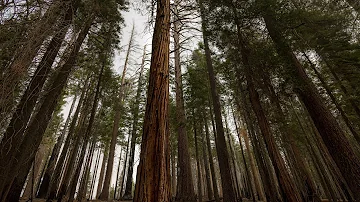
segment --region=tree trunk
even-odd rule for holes
[[[129,169],[128,169],[126,185],[124,194],[123,199],[126,200],[132,199],[132,183],[133,183],[132,179],[134,163],[136,139],[137,137],[137,127],[139,119],[139,110],[140,98],[143,84],[142,80],[143,80],[142,76],[145,62],[146,50],[146,46],[145,44],[143,52],[143,56],[139,74],[137,92],[135,99],[135,103],[133,111],[133,119],[131,137],[130,155],[129,158]]]
[[[206,143],[208,151],[209,156],[210,168],[212,178],[213,188],[215,200],[216,202],[220,202],[218,187],[217,183],[217,179],[216,177],[214,165],[213,158],[210,141],[209,133],[209,129],[208,127],[206,118],[204,116],[205,129]]]
[[[114,197],[113,195],[114,200],[116,199],[116,195],[118,183],[119,176],[121,163],[122,157],[122,149],[120,149],[119,162],[117,170],[116,179],[114,191]]]
[[[195,121],[195,117],[193,117],[193,128],[194,132],[195,148],[196,159],[197,169],[197,181],[198,201],[201,202],[203,201],[202,196],[202,174],[200,165],[199,154],[199,148],[197,138],[197,133]],[[194,116],[194,113],[193,114]]]
[[[80,202],[85,200],[86,198],[87,189],[88,185],[88,179],[90,172],[90,171],[92,164],[93,156],[95,148],[96,143],[96,139],[95,137],[92,141],[92,142],[89,153],[87,159],[86,164],[84,168],[83,173],[81,180],[81,182],[79,186],[79,190],[77,196],[77,201],[79,201]]]
[[[76,58],[82,43],[86,36],[91,26],[93,20],[93,16],[87,21],[85,26],[80,33],[68,58],[64,64],[59,70],[60,70],[51,86],[52,90],[47,93],[44,98],[44,101],[41,106],[38,113],[35,116],[32,122],[30,123],[24,136],[24,139],[18,151],[15,156],[16,162],[9,162],[9,168],[14,171],[10,173],[6,181],[2,187],[9,187],[2,190],[0,199],[4,200],[5,199],[12,182],[15,178],[19,171],[28,167],[24,165],[31,164],[36,152],[36,151],[40,144],[48,124],[50,122],[52,114],[56,107],[61,94],[67,82],[67,80],[76,61]]]
[[[72,12],[68,12],[64,20],[64,26],[52,39],[49,45],[30,82],[21,98],[20,102],[17,106],[15,113],[13,115],[9,125],[6,130],[0,144],[0,170],[3,170],[6,165],[11,159],[12,154],[18,149],[23,138],[23,134],[32,114],[38,99],[41,91],[51,69],[51,67],[60,48],[65,36],[67,32],[67,26],[71,23],[73,14]],[[3,179],[2,176],[7,174],[0,172],[0,180]]]
[[[83,162],[86,149],[86,145],[87,145],[91,135],[95,118],[96,110],[97,110],[100,93],[100,89],[103,73],[105,67],[104,63],[100,70],[97,83],[94,100],[93,101],[91,110],[89,122],[86,129],[84,136],[83,150],[81,153],[80,162],[78,163],[79,165],[76,171],[72,181],[71,180],[70,188],[72,189],[70,192],[70,199],[72,200],[74,196],[75,193],[76,183],[78,180],[80,174],[82,161]],[[62,188],[61,187],[59,193],[58,197],[58,201],[60,202],[65,194],[65,192],[62,192]],[[71,186],[72,184],[74,187]],[[64,182],[63,185],[65,185]]]
[[[109,196],[109,191],[112,174],[113,168],[115,151],[118,133],[119,125],[120,125],[121,113],[120,109],[125,95],[124,96],[125,86],[125,78],[129,57],[130,53],[133,46],[134,28],[134,26],[133,26],[129,42],[127,51],[123,70],[121,80],[121,85],[119,91],[118,102],[115,103],[115,113],[114,122],[113,126],[109,152],[108,159],[107,167],[102,191],[99,197],[99,199],[104,200],[108,200]]]
[[[305,73],[304,69],[295,56],[291,48],[286,42],[274,19],[275,14],[269,10],[263,16],[265,20],[266,26],[272,39],[277,47],[279,55],[281,55],[288,64],[288,70],[296,80],[294,84],[294,89],[305,105],[328,150],[345,178],[356,200],[360,200],[360,161],[353,150],[348,140],[336,120],[326,106],[316,88],[312,82]]]
[[[96,193],[96,198],[95,196],[96,200],[100,196],[103,185],[105,172],[107,160],[108,158],[108,154],[107,150],[109,149],[105,149],[101,167],[99,179]]]
[[[206,151],[206,143],[205,145],[203,130],[201,130],[202,148],[202,154],[203,162],[205,170],[206,184],[207,185],[206,188],[207,192],[208,200],[213,200],[214,197],[211,182],[211,176],[209,168],[209,160]]]
[[[123,188],[125,177],[125,175],[127,167],[128,156],[129,148],[130,140],[130,136],[129,134],[128,139],[126,151],[124,162],[123,173],[122,171],[121,180],[119,194],[119,198],[121,198],[123,192]],[[114,194],[114,200],[115,198],[115,192]]]
[[[310,66],[313,70],[318,78],[322,84],[323,87],[326,91],[328,95],[331,99],[336,108],[339,112],[343,119],[345,123],[348,127],[350,131],[354,137],[356,141],[360,144],[360,136],[356,130],[352,125],[352,124],[344,110],[342,108],[340,104],[332,92],[330,86],[328,85],[323,77],[320,72],[316,69],[315,65],[314,65],[306,54],[307,53],[302,53],[310,64]]]
[[[217,92],[216,85],[215,75],[212,63],[211,55],[209,47],[207,32],[207,22],[205,14],[204,6],[203,5],[202,0],[200,0],[200,6],[202,22],[202,26],[203,36],[205,51],[206,61],[208,72],[212,98],[214,109],[215,118],[216,126],[216,132],[217,134],[215,138],[219,164],[222,183],[223,195],[224,201],[230,202],[234,202],[237,200],[233,183],[231,177],[231,171],[229,163],[229,156],[226,144],[223,126],[221,112],[221,108],[220,103],[219,96]]]
[[[65,137],[66,131],[67,126],[70,121],[70,118],[77,99],[76,100],[77,95],[75,95],[69,111],[68,116],[64,125],[63,130],[59,137],[58,138],[56,143],[53,148],[52,153],[51,155],[44,174],[43,178],[39,187],[40,187],[37,196],[39,198],[45,198],[50,184],[50,181],[55,169],[56,161],[58,158],[63,141]],[[64,149],[66,149],[65,146],[67,145],[64,145]],[[81,99],[79,102],[80,103]]]
[[[177,8],[180,2],[179,0],[175,0],[174,13],[174,36],[173,34],[174,42],[174,46],[175,50],[174,52],[175,74],[176,101],[176,108],[177,126],[176,124],[178,139],[178,168],[179,168],[177,188],[176,201],[183,202],[190,201],[188,202],[196,201],[192,176],[189,151],[188,140],[186,129],[186,121],[183,96],[182,77],[180,55],[180,23],[179,14]]]
[[[95,185],[98,171],[98,169],[100,161],[101,152],[99,148],[98,153],[96,158],[95,167],[93,171],[92,179],[91,188],[90,190],[88,199],[92,200],[93,198],[93,194],[95,189]]]
[[[37,185],[39,180],[41,180],[41,172],[42,168],[46,162],[47,161],[46,154],[48,149],[46,145],[42,144],[41,144],[36,154],[35,160],[34,161],[35,165],[28,174],[28,179],[24,191],[22,195],[22,198],[29,199],[33,199],[35,198],[36,190]],[[15,194],[20,195],[22,190],[23,189],[18,189],[20,190],[10,190],[8,197],[8,199],[10,195]],[[16,192],[21,192],[19,193],[14,193]]]
[[[134,202],[154,202],[156,201],[169,202],[171,198],[170,171],[169,144],[168,106],[169,96],[169,55],[170,33],[170,0],[159,0],[157,3],[157,12],[152,44],[152,52],[146,110],[144,120],[140,160],[137,176],[137,180],[135,190]]]
[[[75,112],[70,125],[67,137],[66,138],[62,151],[54,169],[53,173],[49,181],[49,186],[45,187],[46,184],[43,185],[43,189],[39,189],[39,196],[40,194],[43,196],[38,198],[43,198],[54,199],[56,196],[58,188],[60,184],[61,176],[61,172],[63,169],[65,163],[66,166],[65,160],[68,153],[70,153],[70,144],[72,140],[78,118],[81,108],[85,105],[85,101],[84,100],[86,91],[88,88],[88,83],[87,79],[86,79],[80,98]],[[44,179],[45,181],[45,176]]]
[[[0,79],[0,116],[11,111],[14,101],[14,95],[20,83],[26,74],[29,67],[34,58],[38,52],[45,39],[53,33],[65,28],[68,24],[65,22],[64,24],[64,17],[61,17],[62,15],[68,17],[73,14],[74,8],[76,8],[75,4],[69,6],[71,1],[67,0],[58,0],[53,2],[49,9],[45,13],[41,19],[35,25],[29,32],[22,42],[23,45],[18,48],[17,53],[14,53],[14,58],[12,62],[9,67],[7,67],[5,74]],[[68,8],[66,10],[66,14],[64,15],[64,8]],[[58,20],[59,26],[54,26],[57,22]]]

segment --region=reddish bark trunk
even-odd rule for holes
[[[157,12],[154,32],[152,44],[152,52],[146,110],[144,120],[140,160],[137,176],[137,180],[136,184],[134,202],[157,202],[155,201],[169,202],[171,198],[170,173],[169,142],[168,108],[169,92],[169,55],[170,33],[170,0],[159,0],[157,3]]]

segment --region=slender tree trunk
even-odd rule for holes
[[[39,180],[41,180],[41,172],[42,168],[46,162],[47,161],[46,154],[48,149],[46,145],[42,144],[41,144],[36,154],[35,161],[34,160],[35,165],[33,168],[36,168],[33,170],[32,168],[30,171],[28,174],[28,179],[23,193],[22,198],[31,199],[35,198],[35,195],[34,190],[36,193],[36,188]],[[12,193],[20,195],[21,193],[22,189],[20,189],[15,191],[20,192],[20,193],[14,193],[11,189],[9,195],[14,194]]]
[[[206,62],[208,71],[211,90],[212,99],[214,108],[215,119],[216,125],[216,132],[217,134],[215,138],[216,140],[216,146],[218,157],[219,164],[222,183],[223,195],[224,201],[230,202],[234,202],[237,200],[233,183],[231,177],[231,171],[229,161],[229,156],[226,144],[222,120],[220,103],[219,96],[217,92],[216,85],[215,75],[212,63],[211,55],[209,47],[207,32],[207,22],[205,14],[204,6],[203,5],[202,0],[200,0],[200,4],[202,23],[203,38],[204,42],[205,50]]]
[[[91,110],[89,122],[84,135],[83,151],[81,153],[80,162],[78,163],[79,165],[71,182],[70,188],[74,188],[70,192],[70,199],[72,200],[74,196],[75,193],[76,183],[78,180],[80,173],[82,161],[84,160],[84,156],[86,151],[86,145],[87,145],[90,138],[93,127],[93,125],[95,118],[96,112],[98,107],[98,103],[100,94],[100,89],[103,73],[105,67],[104,63],[100,70],[97,83],[94,100],[92,104],[92,108]],[[60,189],[58,197],[58,202],[62,201],[62,197],[66,194],[61,190],[66,190],[61,188]],[[64,182],[63,185],[65,185]]]
[[[145,62],[146,50],[146,44],[144,47],[142,60],[138,81],[137,93],[135,99],[135,103],[133,111],[133,119],[131,137],[130,155],[129,158],[129,168],[127,174],[127,178],[124,195],[123,198],[125,200],[132,199],[132,185],[133,181],[132,179],[134,163],[136,139],[137,137],[137,127],[139,119],[139,110],[140,98],[143,84],[142,80],[143,80],[142,76]]]
[[[67,125],[69,124],[71,115],[77,99],[76,100],[77,95],[75,95],[69,111],[68,116],[64,125],[63,130],[59,137],[58,138],[56,143],[53,148],[52,153],[47,166],[42,180],[40,186],[37,196],[39,198],[45,198],[50,184],[51,177],[54,172],[56,163],[56,161],[58,158],[60,152],[61,146],[65,137]],[[65,150],[65,146],[64,144],[64,148]]]
[[[91,26],[91,22],[93,21],[93,16],[87,21],[85,26],[80,33],[68,58],[63,66],[58,70],[60,70],[51,86],[52,90],[48,92],[45,96],[44,101],[39,109],[39,112],[35,116],[32,122],[30,123],[24,136],[24,139],[18,151],[15,155],[16,162],[12,161],[9,162],[9,168],[14,171],[9,174],[6,181],[1,184],[5,185],[5,189],[1,189],[1,201],[5,200],[8,191],[11,185],[17,174],[21,172],[20,169],[25,169],[29,170],[35,155],[36,151],[40,144],[43,136],[53,113],[56,107],[57,103],[64,88],[67,82],[67,80],[76,61],[76,58],[79,51],[80,47],[88,32]],[[19,184],[18,186],[23,186]]]
[[[171,198],[169,144],[168,106],[169,96],[169,55],[170,33],[170,0],[159,0],[157,3],[157,11],[152,44],[152,53],[150,69],[150,74],[147,98],[147,103],[145,112],[140,159],[136,182],[134,202],[154,202],[156,201],[169,202]]]
[[[348,127],[350,131],[354,137],[356,141],[360,144],[360,136],[353,126],[347,115],[335,97],[331,90],[329,85],[328,85],[323,77],[320,73],[316,68],[315,65],[314,65],[306,54],[307,53],[302,53],[310,64],[310,66],[313,70],[318,78],[322,84],[322,85],[331,99],[336,108],[339,112],[343,119],[345,123]]]
[[[128,155],[129,151],[130,137],[130,135],[129,135],[127,144],[126,153],[124,161],[124,165],[122,174],[121,179],[119,194],[119,198],[121,198],[123,191],[123,187],[125,179],[125,175],[127,168]],[[114,195],[115,197],[115,194]]]
[[[77,201],[81,202],[82,200],[83,202],[86,197],[88,182],[88,177],[90,173],[90,169],[92,165],[92,161],[95,148],[96,143],[96,139],[95,137],[93,141],[92,139],[92,143],[90,149],[85,166],[83,172],[82,179],[81,177],[81,182],[79,186],[79,190],[77,196]]]
[[[101,153],[99,148],[98,153],[96,159],[95,167],[93,171],[92,179],[91,188],[89,194],[88,199],[91,200],[93,199],[93,195],[95,188],[95,184],[97,176],[99,164],[100,163],[100,159]]]
[[[214,197],[212,187],[211,180],[211,176],[209,166],[209,160],[206,151],[206,144],[204,140],[204,135],[202,131],[204,130],[201,130],[202,148],[202,156],[205,170],[206,182],[206,188],[207,192],[208,200],[212,200]]]
[[[115,151],[118,133],[119,125],[120,125],[121,113],[120,109],[125,95],[124,90],[125,92],[125,77],[127,69],[128,62],[131,50],[133,46],[133,40],[135,32],[134,31],[134,24],[132,30],[130,37],[127,51],[124,66],[122,75],[121,80],[121,85],[119,91],[118,100],[119,101],[115,103],[115,114],[112,132],[108,159],[107,167],[102,191],[99,197],[99,199],[104,200],[108,200],[109,196],[109,191],[113,168]]]
[[[113,198],[116,199],[116,195],[118,183],[119,176],[121,163],[122,157],[122,149],[120,149],[119,162],[117,170],[116,179],[114,191],[114,194]]]
[[[261,180],[257,169],[255,164],[254,157],[251,151],[249,140],[249,138],[246,131],[244,130],[245,129],[241,130],[241,137],[242,135],[245,141],[245,148],[246,146],[248,156],[254,179],[255,185],[257,192],[259,195],[259,200],[264,201],[266,200],[266,197],[264,192],[261,186]]]
[[[73,137],[73,136],[80,111],[83,105],[84,100],[86,91],[88,86],[87,81],[89,79],[86,79],[80,98],[75,112],[70,125],[67,137],[66,138],[62,151],[49,181],[49,185],[47,188],[44,183],[43,188],[39,190],[39,195],[43,196],[38,198],[47,198],[50,200],[55,198],[57,193],[58,188],[60,184],[61,174],[62,169],[63,171],[64,163],[66,166],[65,160],[67,155],[70,151],[70,144]]]
[[[268,7],[267,12],[271,12],[263,14],[268,31],[278,50],[279,55],[281,55],[288,64],[288,70],[296,80],[294,84],[295,90],[305,105],[313,121],[331,155],[345,178],[356,200],[360,200],[360,161],[351,147],[349,142],[341,128],[331,113],[327,108],[316,88],[305,72],[303,68],[292,51],[291,47],[287,44],[280,31],[274,18],[275,14]]]
[[[189,151],[188,140],[186,129],[186,121],[183,96],[182,77],[180,55],[180,23],[179,14],[177,8],[180,2],[179,0],[175,0],[174,13],[174,34],[173,36],[174,40],[174,44],[175,76],[176,98],[177,133],[178,137],[178,168],[179,168],[177,188],[176,201],[183,202],[190,201],[196,201],[192,176]]]
[[[213,188],[215,200],[216,202],[220,202],[219,194],[218,189],[217,179],[216,177],[214,165],[212,151],[211,149],[209,129],[208,127],[206,118],[204,117],[206,142],[207,147],[209,156],[210,168],[212,178]]]
[[[91,149],[90,148],[89,142],[87,137],[84,137],[84,139],[80,153],[79,157],[78,158],[78,162],[76,166],[75,164],[75,169],[74,173],[67,184],[66,191],[67,192],[59,192],[57,202],[66,201],[72,202],[74,200],[74,196],[76,191],[77,186],[80,176],[81,169],[83,165],[83,163],[85,159],[86,151]]]
[[[96,198],[95,196],[96,200],[100,196],[103,185],[105,173],[107,160],[108,158],[108,152],[107,150],[109,149],[105,149],[101,167],[99,179],[96,193]]]
[[[194,135],[195,145],[196,162],[197,166],[197,181],[198,201],[201,202],[203,201],[202,196],[202,177],[200,164],[199,155],[199,149],[197,137],[197,133],[195,121],[195,117],[194,116],[193,124]],[[192,114],[194,115],[194,113]]]

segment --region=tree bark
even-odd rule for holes
[[[304,69],[297,59],[292,50],[283,37],[274,18],[276,13],[268,9],[266,13],[263,14],[268,31],[277,48],[279,54],[288,64],[288,72],[296,79],[294,83],[294,90],[305,105],[328,150],[345,178],[356,200],[360,200],[360,161],[351,147],[349,142],[341,128],[329,110],[328,110],[316,88],[305,72]]]
[[[169,96],[169,55],[170,33],[170,0],[159,0],[157,3],[157,11],[152,46],[152,52],[146,110],[144,120],[140,159],[140,163],[138,168],[137,179],[135,190],[134,202],[154,202],[156,201],[169,202],[171,198],[170,171],[169,144],[168,106]]]
[[[211,176],[209,166],[209,160],[206,151],[206,144],[204,140],[204,135],[202,131],[204,130],[201,130],[202,148],[202,154],[203,162],[205,170],[206,182],[206,188],[207,192],[208,200],[213,200],[214,196],[211,181]]]

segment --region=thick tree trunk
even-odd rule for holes
[[[205,50],[206,61],[208,72],[212,98],[214,109],[216,128],[216,132],[217,134],[215,138],[216,140],[216,146],[218,157],[219,164],[222,183],[223,195],[224,201],[230,202],[234,202],[237,200],[233,183],[231,177],[231,171],[229,161],[229,156],[226,144],[223,125],[222,121],[221,110],[220,102],[218,92],[217,94],[215,75],[213,67],[212,62],[207,33],[207,22],[203,5],[202,1],[200,0],[201,15],[202,21],[202,27]]]
[[[109,196],[109,191],[113,168],[115,151],[118,133],[119,125],[120,125],[121,113],[120,109],[125,95],[125,77],[130,53],[133,46],[133,40],[135,32],[134,31],[134,26],[133,26],[129,41],[128,47],[124,64],[124,66],[121,79],[121,85],[119,91],[118,100],[119,101],[115,103],[115,114],[112,132],[111,137],[110,147],[109,151],[107,167],[102,191],[99,197],[99,199],[104,200],[108,200]]]
[[[168,104],[169,98],[169,55],[170,33],[170,0],[159,0],[157,3],[157,12],[154,32],[152,44],[152,53],[150,69],[150,74],[147,98],[147,102],[144,120],[141,150],[135,192],[134,202],[153,202],[157,201],[168,202],[171,200],[170,169],[169,146]]]
[[[196,201],[192,176],[189,151],[188,140],[186,129],[186,121],[183,96],[182,77],[180,55],[180,23],[179,14],[177,8],[180,2],[179,0],[175,0],[174,5],[174,34],[173,36],[174,40],[174,44],[175,52],[174,50],[175,73],[176,102],[177,129],[178,143],[178,169],[179,167],[178,178],[176,200],[180,202],[192,201]]]
[[[67,80],[76,61],[76,58],[82,43],[86,36],[91,26],[91,22],[93,21],[93,16],[87,21],[85,26],[80,33],[68,58],[62,67],[60,67],[59,72],[51,86],[52,90],[47,93],[44,98],[44,101],[39,109],[39,112],[35,116],[32,122],[30,123],[24,136],[24,139],[18,151],[15,155],[16,162],[14,161],[9,162],[9,168],[13,171],[8,174],[7,180],[3,182],[5,189],[2,189],[1,196],[1,200],[5,200],[8,191],[10,187],[12,182],[21,169],[25,169],[29,163],[31,165],[34,158],[36,151],[40,144],[43,136],[54,111],[56,107],[61,94],[67,82]]]
[[[135,152],[135,148],[137,135],[137,127],[139,119],[139,111],[140,97],[142,89],[143,84],[142,80],[143,80],[142,76],[145,62],[146,50],[146,46],[144,46],[142,62],[140,69],[140,71],[138,81],[137,93],[135,99],[135,103],[133,111],[133,119],[131,137],[130,155],[129,158],[129,168],[127,174],[127,179],[123,199],[128,200],[128,199],[132,199],[132,186],[133,182],[132,178],[133,172]]]
[[[294,89],[305,105],[327,148],[346,180],[356,200],[360,200],[360,161],[351,147],[349,142],[341,128],[331,113],[327,108],[316,88],[305,72],[303,68],[292,51],[291,47],[287,44],[281,33],[274,18],[275,17],[275,13],[268,9],[267,12],[271,12],[263,14],[268,31],[278,50],[279,55],[281,55],[288,64],[288,71],[296,80],[294,83]]]

